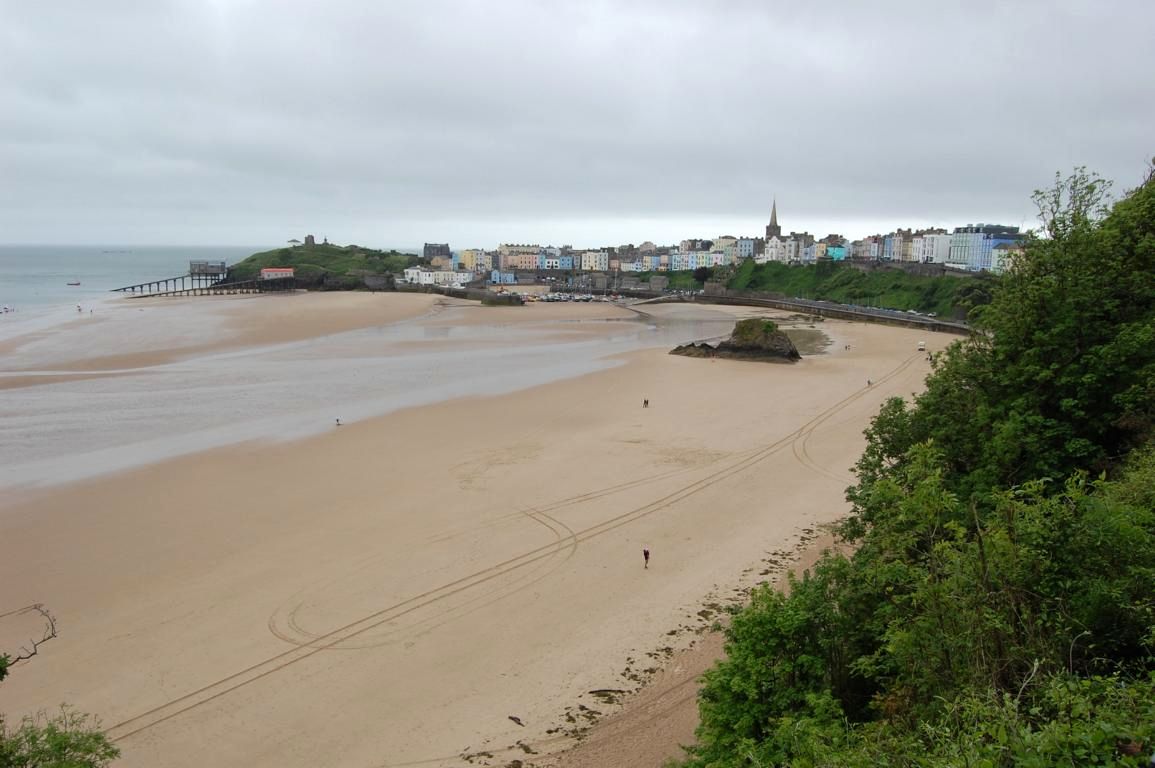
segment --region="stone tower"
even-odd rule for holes
[[[780,237],[781,233],[781,228],[778,224],[777,220],[776,205],[776,199],[775,197],[772,206],[770,221],[766,229],[766,240],[776,237]]]

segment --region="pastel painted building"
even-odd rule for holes
[[[951,237],[950,254],[949,261],[954,264],[964,264],[969,271],[993,271],[994,265],[993,249],[1002,244],[1018,244],[1022,238],[1017,227],[983,224],[979,224],[956,228]]]
[[[720,252],[724,252],[727,246],[735,246],[737,242],[737,238],[727,235],[723,235],[714,240],[711,250],[715,250]]]
[[[482,249],[464,249],[458,255],[458,268],[481,274],[490,271],[493,267],[491,254]]]
[[[883,248],[883,239],[881,235],[873,235],[854,242],[852,245],[852,258],[862,261],[877,261],[882,258]]]
[[[737,260],[741,261],[748,258],[753,258],[755,254],[755,240],[752,238],[739,238],[737,242]]]
[[[603,272],[609,270],[610,266],[610,262],[609,255],[604,251],[586,251],[582,253],[580,264],[582,270],[587,271],[598,271]]]
[[[506,257],[502,266],[504,270],[517,270],[530,271],[538,269],[539,265],[539,253],[512,252]]]
[[[1021,243],[1013,243],[1005,242],[995,246],[992,250],[992,262],[991,271],[997,274],[1001,274],[1012,267],[1016,259],[1022,255],[1023,249]]]
[[[498,248],[498,262],[495,268],[499,270],[506,271],[515,269],[532,270],[537,268],[538,255],[541,249],[539,244],[501,244]]]

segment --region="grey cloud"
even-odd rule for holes
[[[1031,210],[1028,195],[1056,170],[1083,163],[1127,185],[1138,179],[1150,154],[1155,114],[1155,11],[1149,2],[885,3],[711,2],[390,2],[234,0],[90,3],[0,3],[0,227],[12,240],[80,242],[93,237],[163,235],[172,242],[274,241],[304,218],[327,228],[334,239],[383,244],[460,237],[482,246],[499,229],[588,233],[580,242],[599,243],[637,224],[632,240],[671,240],[689,222],[761,226],[772,194],[797,221],[828,222],[832,231],[874,222],[936,221],[949,225],[1002,217],[1016,223]]]

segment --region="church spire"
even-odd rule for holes
[[[769,224],[766,228],[766,240],[776,237],[780,237],[781,233],[781,229],[777,222],[776,196],[773,201],[771,215]]]

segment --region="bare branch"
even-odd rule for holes
[[[20,610],[20,613],[35,612],[40,614],[45,621],[45,625],[42,637],[38,640],[30,639],[31,647],[21,646],[20,653],[10,658],[10,665],[29,659],[37,654],[41,645],[49,640],[57,637],[57,627],[55,618],[43,604],[37,603]]]

